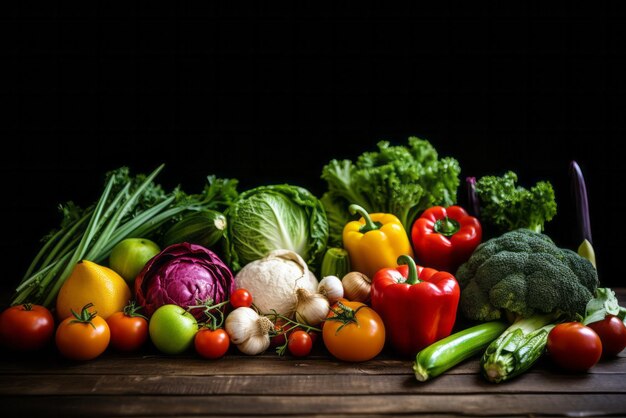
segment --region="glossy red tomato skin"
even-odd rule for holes
[[[613,315],[607,315],[604,320],[588,324],[588,326],[596,332],[602,341],[602,355],[605,357],[614,357],[626,348],[626,327],[621,319]]]
[[[218,359],[224,356],[227,352],[230,346],[230,338],[224,329],[209,330],[207,327],[199,330],[194,339],[194,345],[197,353],[201,356],[208,359]]]
[[[288,338],[288,348],[291,354],[295,357],[304,357],[309,355],[312,349],[313,341],[310,335],[306,332],[302,330],[297,330],[292,332],[291,332]]]
[[[599,336],[590,328],[578,322],[569,322],[556,325],[549,334],[547,340],[547,348],[553,361],[563,369],[576,372],[583,372],[594,366],[599,360],[602,354],[602,344]]]
[[[148,322],[145,318],[138,316],[129,316],[121,312],[116,312],[106,319],[110,332],[110,345],[115,349],[119,351],[135,351],[142,347],[148,337]]]
[[[28,351],[33,351],[38,350],[44,347],[51,341],[54,334],[54,318],[48,309],[39,305],[17,305],[8,308],[0,314],[0,340],[8,347],[13,350]]]
[[[250,307],[253,302],[252,296],[249,291],[243,288],[240,288],[231,294],[230,301],[231,306],[235,309],[241,307]]]

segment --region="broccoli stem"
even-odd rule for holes
[[[530,317],[519,319],[500,335],[500,337],[489,345],[481,360],[481,367],[484,377],[491,382],[498,383],[512,378],[528,370],[544,352],[548,335],[559,315],[555,314],[537,314]]]

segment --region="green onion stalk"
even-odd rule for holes
[[[146,176],[140,175],[134,178],[129,177],[127,168],[122,168],[110,173],[103,192],[96,204],[82,211],[71,202],[64,207],[65,217],[60,229],[51,235],[28,267],[24,276],[17,287],[12,301],[12,305],[28,302],[51,306],[63,284],[78,262],[85,259],[98,263],[104,262],[109,256],[113,247],[126,238],[135,237],[148,237],[157,232],[164,224],[181,216],[187,211],[196,211],[214,207],[218,205],[227,206],[236,196],[236,180],[216,180],[214,176],[208,176],[209,184],[202,195],[186,195],[178,189],[168,195],[153,181],[165,165],[161,165]]]

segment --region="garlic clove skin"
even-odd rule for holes
[[[256,311],[250,308],[244,307],[239,307],[230,313],[226,318],[224,327],[232,343],[236,345],[242,344],[252,335],[257,333],[256,329],[258,328],[257,322],[260,318]]]
[[[268,334],[263,335],[256,335],[252,336],[242,343],[237,345],[237,348],[243,353],[249,355],[256,355],[266,351],[270,344],[270,338]]]
[[[225,325],[225,329],[231,340],[243,354],[255,355],[263,352],[269,347],[270,343],[269,331],[273,326],[272,322],[266,317],[258,315],[252,308],[241,307],[236,309],[226,318]]]
[[[344,291],[343,286],[341,281],[338,277],[334,276],[326,276],[319,283],[317,291],[328,299],[329,303],[333,304],[340,299],[344,297]]]
[[[317,325],[323,321],[327,316],[330,310],[330,305],[328,299],[320,293],[311,293],[310,291],[301,288],[296,291],[297,302],[296,303],[296,320],[305,324],[313,326]]]
[[[341,281],[344,289],[344,297],[351,301],[367,303],[370,299],[371,285],[371,281],[365,274],[358,272],[351,272],[346,274]]]

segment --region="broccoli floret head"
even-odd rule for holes
[[[592,297],[598,285],[597,272],[590,262],[570,250],[557,247],[548,236],[525,229],[519,229],[490,240],[480,245],[467,262],[459,267],[456,277],[462,289],[460,303],[460,309],[468,319],[484,321],[498,319],[507,314],[512,314],[518,317],[527,317],[541,313],[559,313],[573,319],[576,314],[583,314],[587,303]]]

